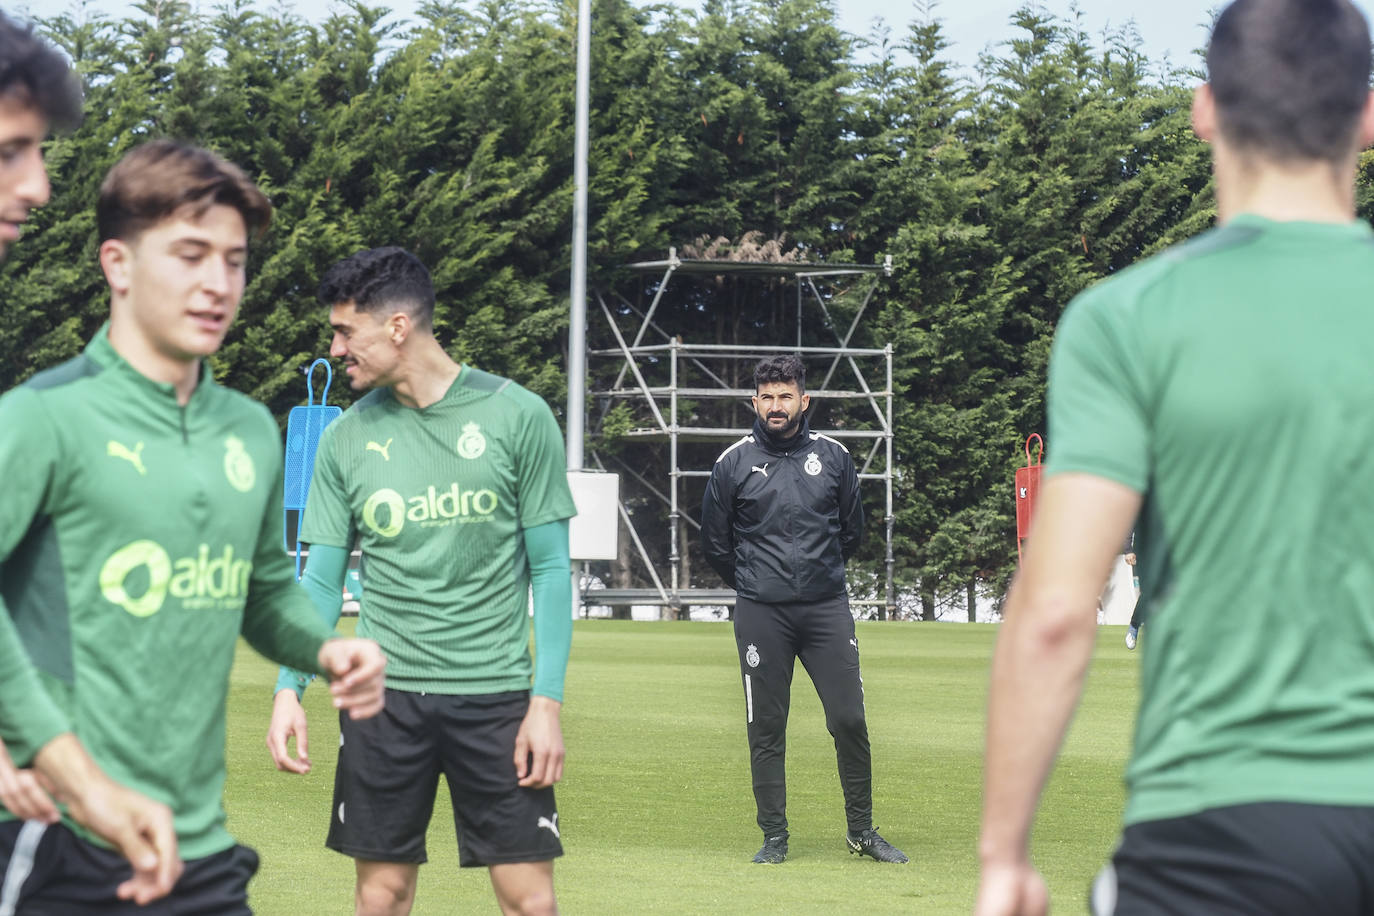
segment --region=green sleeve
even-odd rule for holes
[[[316,672],[318,650],[333,633],[320,619],[309,596],[296,580],[294,565],[283,548],[283,497],[282,462],[278,451],[271,477],[274,482],[264,509],[257,542],[241,632],[254,649],[273,661],[306,671]],[[275,424],[264,408],[264,422],[272,424],[272,436],[277,437]]]
[[[340,418],[325,428],[317,445],[316,455],[300,532],[300,539],[315,548],[321,545],[350,548],[354,540],[354,531],[352,511],[344,484],[335,459],[335,440],[340,424],[348,422],[347,418]]]
[[[562,519],[522,530],[524,545],[530,568],[532,586],[535,664],[533,694],[562,701],[564,679],[570,652],[572,633],[572,593],[568,519]]]
[[[577,514],[567,479],[566,453],[561,432],[550,408],[542,398],[524,389],[518,389],[514,396],[520,398],[521,424],[516,462],[519,521],[522,528],[531,529],[559,519],[568,519]]]
[[[51,423],[34,390],[19,387],[0,399],[0,472],[6,483],[0,491],[0,564],[7,560],[39,517],[45,515],[59,485],[57,470],[60,466],[59,443]],[[40,675],[29,655],[9,610],[0,596],[0,737],[8,744],[17,764],[24,765],[48,740],[73,729],[67,717],[42,684]]]
[[[0,602],[0,736],[6,743],[17,765],[26,766],[37,751],[58,735],[73,730],[69,720],[42,686],[36,671],[22,644],[8,612]]]
[[[326,545],[311,545],[305,573],[301,583],[313,602],[316,611],[323,623],[332,631],[336,625],[341,613],[342,591],[349,559],[349,551],[345,548]],[[301,699],[312,676],[299,670],[283,666],[280,670],[273,694],[285,689],[293,689]]]
[[[1152,400],[1138,329],[1131,328],[1132,314],[1121,299],[1120,282],[1108,281],[1080,295],[1068,306],[1055,333],[1048,372],[1047,405],[1047,476],[1069,471],[1083,472],[1119,482],[1139,492],[1145,492],[1150,475],[1150,404]]]

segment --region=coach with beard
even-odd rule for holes
[[[836,440],[811,431],[806,419],[805,368],[798,356],[783,355],[761,361],[754,370],[756,421],[751,432],[728,448],[717,458],[703,499],[702,528],[706,560],[737,593],[734,628],[744,685],[753,788],[764,844],[752,861],[777,865],[786,859],[789,837],[786,817],[785,738],[794,663],[799,657],[818,691],[835,745],[846,810],[848,849],[881,862],[906,863],[907,857],[879,836],[872,822],[871,763],[856,635],[846,590],[844,563],[861,544],[863,520],[856,469],[846,448]]]

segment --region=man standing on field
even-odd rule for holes
[[[355,716],[375,715],[382,701],[384,659],[372,641],[330,639],[281,548],[282,459],[278,426],[264,407],[215,383],[204,360],[219,348],[236,314],[244,288],[248,234],[270,218],[271,205],[240,169],[207,151],[164,139],[137,147],[108,173],[97,201],[100,264],[111,289],[111,316],[81,355],[29,380],[0,399],[0,621],[0,725],[16,760],[27,762],[70,733],[86,748],[97,770],[171,808],[184,872],[173,854],[166,872],[147,879],[71,821],[51,825],[0,816],[0,907],[32,916],[247,914],[247,883],[258,867],[256,854],[228,835],[221,795],[225,777],[225,709],[229,674],[240,634],[267,656],[331,674],[335,705]],[[171,889],[166,899],[135,911],[124,899],[144,901]]]
[[[338,619],[349,550],[360,537],[366,573],[357,632],[377,638],[390,658],[385,712],[367,724],[343,721],[328,846],[356,859],[356,912],[362,916],[404,916],[412,907],[439,775],[443,772],[453,801],[462,867],[486,867],[503,913],[556,913],[552,860],[562,853],[553,786],[562,776],[564,752],[559,713],[572,629],[568,521],[576,512],[566,478],[566,459],[558,424],[544,400],[510,381],[452,361],[433,335],[434,294],[429,273],[412,254],[395,247],[362,251],[328,269],[319,288],[334,332],[331,356],[343,359],[354,390],[374,389],[323,431],[300,537],[311,546],[305,581],[331,626]],[[278,682],[267,743],[280,770],[308,772],[306,720],[299,702],[306,680],[285,670]],[[534,664],[529,655],[530,586],[533,590]],[[289,736],[296,738],[298,758],[288,755]]]
[[[752,432],[724,451],[715,463],[703,500],[702,529],[707,561],[737,593],[734,627],[744,685],[753,787],[764,844],[752,861],[761,864],[781,864],[787,856],[789,835],[785,811],[785,737],[795,659],[801,658],[824,705],[827,727],[835,741],[846,812],[848,849],[881,862],[906,863],[907,857],[881,837],[872,824],[871,762],[855,629],[846,592],[844,563],[861,545],[863,518],[856,470],[845,446],[808,428],[804,365],[798,357],[786,355],[760,361],[754,372],[756,421]]]
[[[1374,337],[1374,231],[1355,215],[1354,181],[1359,151],[1374,139],[1369,30],[1349,0],[1237,0],[1217,17],[1207,55],[1208,82],[1195,91],[1194,131],[1212,146],[1219,227],[1096,285],[1069,305],[1059,326],[1049,369],[1049,421],[1054,450],[1021,571],[1010,593],[992,667],[978,916],[1046,912],[1048,891],[1027,857],[1036,804],[1076,702],[1095,643],[1094,599],[1120,542],[1134,521],[1151,637],[1145,649],[1121,845],[1093,888],[1092,907],[1100,914],[1173,913],[1367,914],[1374,911],[1374,478],[1374,365],[1368,344]]]

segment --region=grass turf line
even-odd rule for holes
[[[996,627],[984,625],[860,623],[858,627],[873,755],[875,820],[886,838],[913,857],[910,866],[889,866],[849,855],[833,746],[814,690],[800,664],[795,672],[788,742],[790,852],[784,866],[756,866],[749,861],[763,839],[755,824],[744,726],[744,703],[731,627],[724,623],[577,622],[562,719],[569,760],[557,795],[566,854],[554,868],[561,909],[568,914],[675,913],[967,913],[976,890],[983,726],[988,666]],[[275,669],[242,644],[230,681],[226,802],[230,831],[261,854],[262,868],[249,891],[259,916],[323,916],[352,913],[352,861],[324,848],[338,739],[337,717],[318,683],[307,692],[313,772],[304,778],[276,772],[264,745]],[[1135,707],[1137,658],[1123,648],[1121,627],[1103,627],[1083,702],[1043,802],[1033,839],[1034,860],[1047,878],[1057,911],[1082,911],[1089,881],[1114,847],[1124,800],[1121,780]],[[428,837],[429,863],[421,868],[415,916],[497,911],[484,870],[459,870],[448,794],[442,785]]]

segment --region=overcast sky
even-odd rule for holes
[[[1095,36],[1133,21],[1141,35],[1147,55],[1157,62],[1165,57],[1179,67],[1193,63],[1193,51],[1204,43],[1212,8],[1221,6],[1213,0],[1079,0],[1084,28]],[[951,45],[946,56],[962,65],[973,65],[980,51],[1011,36],[1009,17],[1025,0],[944,0],[935,7],[935,15],[942,20]],[[909,21],[917,15],[917,2],[907,0],[835,0],[842,29],[860,35],[868,35],[876,18],[882,17],[892,29],[894,39],[900,40]],[[340,4],[335,0],[258,0],[265,9],[282,2],[310,20],[320,20]],[[38,15],[51,15],[72,9],[76,0],[18,0],[16,5]],[[86,0],[90,8],[114,15],[125,15],[133,6],[125,0]],[[367,0],[374,5],[391,7],[398,18],[411,17],[420,0]],[[1040,5],[1059,15],[1068,14],[1071,0],[1045,0]],[[193,6],[211,10],[216,0],[192,0]],[[1357,4],[1368,13],[1373,0],[1357,0]],[[699,7],[697,0],[677,0],[682,6]]]

